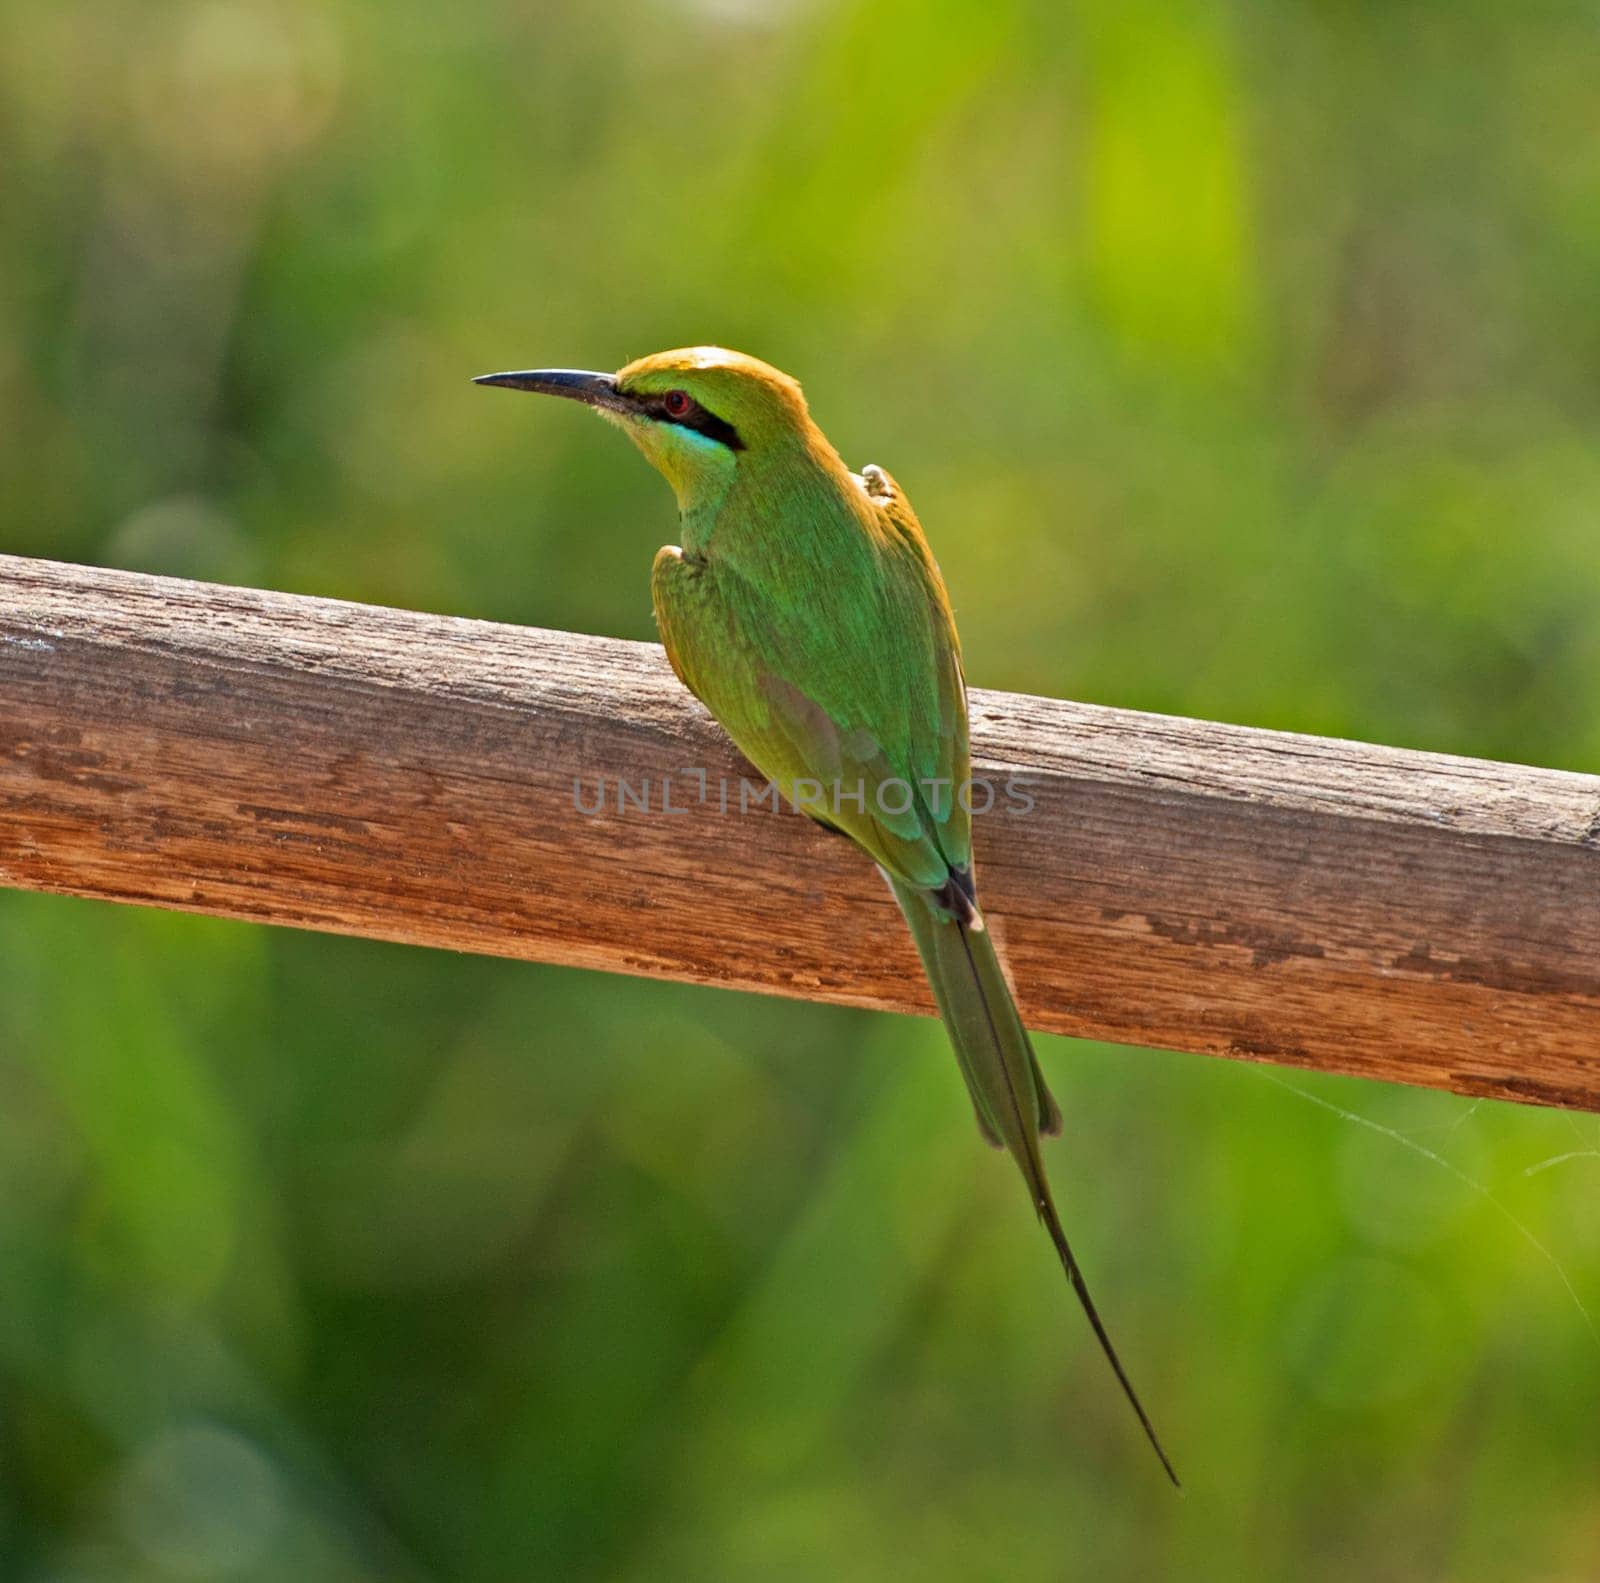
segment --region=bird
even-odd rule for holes
[[[879,466],[852,471],[812,418],[799,382],[756,357],[702,345],[644,356],[611,373],[559,367],[482,375],[476,383],[576,400],[620,428],[671,486],[679,507],[682,543],[660,548],[651,569],[652,604],[665,652],[678,679],[711,711],[746,758],[802,812],[850,840],[878,865],[906,919],[956,1056],[983,1139],[1010,1154],[1109,1366],[1173,1486],[1179,1478],[1110,1338],[1062,1227],[1042,1158],[1041,1137],[1060,1133],[1062,1115],[1046,1084],[978,901],[973,865],[968,711],[961,651],[949,595],[915,512],[901,487]]]

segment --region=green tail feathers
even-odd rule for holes
[[[960,921],[938,904],[929,893],[885,874],[910,928],[969,1091],[980,1132],[990,1142],[1013,1156],[1098,1342],[1171,1481],[1180,1482],[1110,1340],[1059,1222],[1040,1152],[1040,1135],[1058,1133],[1062,1116],[1045,1083],[990,934],[976,910],[970,922]]]
[[[1029,1174],[1019,1152],[1027,1137],[1059,1133],[1062,1117],[1043,1080],[988,930],[968,928],[939,913],[924,892],[890,876],[889,883],[908,922],[971,1095],[980,1131],[995,1146],[1008,1148]]]

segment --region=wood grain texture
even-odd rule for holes
[[[0,557],[0,884],[902,1011],[932,1008],[908,939],[879,876],[852,848],[789,811],[738,805],[745,764],[671,675],[657,646]],[[981,891],[1032,1026],[1056,1032],[1314,1067],[1534,1102],[1600,1109],[1600,778],[981,691],[971,696],[977,773],[996,787],[994,810],[975,819]]]

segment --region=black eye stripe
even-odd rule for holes
[[[688,413],[675,417],[666,411],[664,396],[647,396],[641,403],[644,411],[655,420],[670,423],[699,432],[735,451],[745,449],[744,445],[734,426],[711,413],[697,403],[692,403]]]

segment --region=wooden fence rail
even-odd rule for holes
[[[759,783],[650,645],[0,557],[0,884],[902,1011],[931,1009],[909,942],[872,865],[801,818],[758,801]],[[981,888],[1034,1028],[1327,1069],[1528,1101],[1600,1109],[1600,778],[981,691],[972,694],[976,771]]]

